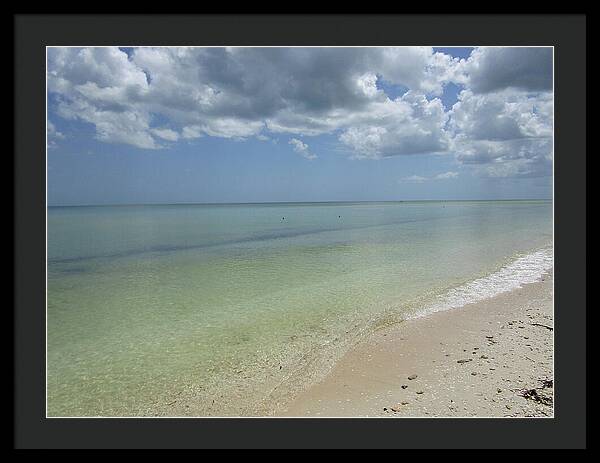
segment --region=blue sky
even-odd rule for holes
[[[552,66],[550,49],[514,48],[400,48],[317,49],[255,48],[227,49],[188,49],[48,48],[48,205],[207,202],[316,201],[551,198],[552,190]]]

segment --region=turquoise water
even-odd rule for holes
[[[552,244],[552,202],[542,201],[472,202],[318,203],[271,204],[60,207],[48,208],[47,405],[49,416],[244,415],[268,413],[303,381],[312,380],[358,337],[381,324],[401,320],[444,292],[495,271],[517,257]]]

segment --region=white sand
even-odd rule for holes
[[[553,327],[553,276],[550,272],[540,281],[477,303],[412,320],[377,331],[354,347],[337,363],[323,380],[297,395],[276,415],[321,417],[336,416],[385,417],[458,417],[553,416],[553,386],[543,386],[542,380],[553,380],[553,331],[545,327]],[[521,396],[525,389],[534,389],[545,403]],[[471,360],[462,364],[456,361],[466,359]],[[416,379],[408,380],[410,375],[417,375]]]

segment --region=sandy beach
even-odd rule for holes
[[[543,275],[542,280],[486,300],[459,308],[411,320],[379,330],[358,343],[337,362],[324,379],[298,394],[278,415],[302,417],[553,417],[553,272]]]

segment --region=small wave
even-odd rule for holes
[[[520,288],[525,284],[532,283],[540,280],[542,276],[553,267],[553,249],[545,248],[518,258],[490,275],[480,278],[453,289],[441,296],[432,304],[407,318],[417,318],[429,315],[433,313],[457,308],[486,299]]]

